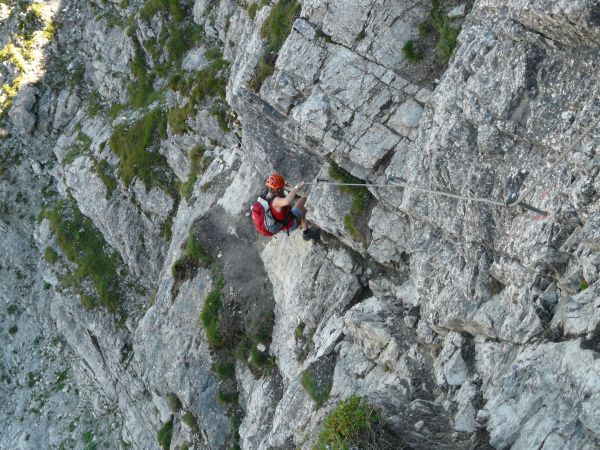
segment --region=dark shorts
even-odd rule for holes
[[[292,220],[292,224],[290,228],[287,230],[292,231],[293,231],[297,229],[299,227],[301,219],[302,219],[304,215],[303,214],[299,208],[294,207],[293,209],[292,207],[291,213],[294,217]]]

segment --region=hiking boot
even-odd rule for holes
[[[310,229],[304,230],[302,236],[305,241],[311,240],[311,239],[316,241],[319,240],[320,236],[320,230],[311,228]]]

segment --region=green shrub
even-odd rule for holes
[[[224,344],[224,340],[219,331],[220,323],[220,317],[219,315],[222,304],[221,297],[224,284],[224,280],[222,276],[218,276],[215,281],[212,289],[208,294],[205,300],[205,303],[201,312],[200,319],[204,326],[208,342],[211,347],[215,349],[221,348]]]
[[[69,287],[73,287],[82,298],[83,303],[85,293],[81,287],[84,280],[91,280],[98,296],[99,303],[112,311],[116,310],[121,298],[117,269],[123,263],[118,254],[108,247],[101,233],[96,229],[91,220],[81,213],[73,199],[58,201],[53,208],[44,214],[49,221],[50,228],[56,237],[58,245],[66,258],[77,266],[76,270],[68,274],[63,281]]]
[[[50,247],[46,247],[44,251],[44,256],[47,262],[51,263],[49,264],[53,264],[55,263],[59,260],[59,256],[55,250]]]
[[[365,398],[356,396],[351,397],[339,403],[334,410],[329,413],[325,420],[323,428],[320,434],[316,449],[321,450],[347,450],[353,448],[382,448],[377,443],[377,434],[374,430],[379,426],[381,420],[378,414],[369,404]]]
[[[278,53],[291,31],[294,21],[300,13],[302,5],[295,0],[278,0],[271,10],[269,15],[263,24],[260,31],[262,39],[267,39],[267,45],[266,52]]]
[[[579,289],[579,291],[582,291],[588,288],[589,286],[588,282],[586,280],[582,275],[580,278]]]
[[[417,62],[421,60],[422,59],[422,55],[416,48],[415,50],[415,45],[413,41],[412,40],[408,40],[404,45],[402,50],[404,55],[406,59],[412,62]]]
[[[155,185],[168,192],[172,192],[172,183],[168,176],[170,170],[165,157],[157,152],[158,138],[166,137],[167,120],[165,114],[156,108],[130,126],[122,124],[115,127],[109,141],[110,149],[119,157],[118,170],[118,175],[126,187],[130,185],[135,177],[140,178],[148,191]]]
[[[324,384],[318,381],[310,370],[306,370],[302,372],[301,383],[305,390],[313,400],[319,409],[329,398],[330,391],[332,387],[330,383]]]
[[[163,425],[157,434],[157,440],[160,446],[164,450],[170,450],[171,443],[173,430],[173,417],[168,422]]]
[[[361,30],[357,36],[356,35],[356,39],[357,41],[361,41],[366,37],[366,33],[365,30]]]
[[[16,334],[18,332],[18,328],[17,325],[13,325],[8,329],[8,333],[12,335]]]
[[[235,365],[231,363],[217,363],[214,367],[214,371],[219,379],[232,379],[235,375]]]

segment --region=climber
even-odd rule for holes
[[[265,236],[271,236],[280,231],[290,232],[296,230],[299,226],[302,230],[302,236],[304,240],[318,240],[320,236],[319,229],[308,228],[308,223],[305,217],[306,212],[305,203],[308,197],[302,196],[296,201],[292,208],[292,202],[295,200],[298,190],[305,186],[303,181],[292,188],[286,195],[283,188],[288,185],[283,176],[274,173],[268,177],[265,183],[267,190],[257,201],[252,208],[252,216],[258,231]]]

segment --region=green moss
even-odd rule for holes
[[[58,201],[51,210],[47,211],[45,215],[49,222],[50,228],[55,235],[59,246],[66,258],[77,266],[76,270],[70,273],[63,281],[68,287],[72,287],[84,300],[84,295],[88,295],[82,285],[89,280],[94,287],[98,298],[98,303],[113,311],[117,309],[121,298],[117,271],[122,262],[118,254],[108,247],[102,235],[95,227],[91,221],[80,212],[74,200],[69,199]],[[93,301],[90,306],[95,306],[97,301]]]
[[[88,153],[90,149],[91,143],[91,138],[84,133],[79,131],[74,143],[64,157],[61,164],[70,164],[79,156]]]
[[[106,195],[107,200],[112,194],[117,187],[118,183],[116,179],[112,176],[110,172],[110,168],[108,164],[105,160],[99,160],[95,165],[94,169],[99,178],[100,178],[106,187],[107,190]]]
[[[370,406],[364,397],[353,396],[339,403],[334,410],[329,413],[325,420],[323,428],[320,434],[316,449],[321,450],[346,450],[350,448],[378,448],[377,441],[377,436],[374,430],[380,423],[380,417],[374,409]]]
[[[412,62],[417,62],[421,60],[422,58],[422,54],[415,48],[415,44],[412,40],[408,40],[404,45],[402,49],[404,55],[406,59]]]
[[[221,275],[214,281],[213,288],[208,294],[205,300],[205,303],[200,315],[200,319],[204,327],[209,345],[213,348],[217,349],[223,347],[224,343],[224,340],[219,330],[220,326],[220,315],[219,315],[222,304],[221,298],[224,285],[224,280]]]
[[[302,372],[301,381],[302,386],[315,403],[318,409],[329,399],[330,390],[332,386],[328,383],[324,385],[317,380],[314,375],[310,370],[306,370]]]
[[[166,116],[162,111],[155,109],[130,126],[122,124],[114,128],[113,133],[109,140],[109,145],[112,151],[119,157],[118,170],[118,175],[125,187],[129,187],[135,177],[140,178],[147,190],[157,186],[168,192],[172,193],[173,185],[170,175],[170,170],[165,157],[157,152],[158,139],[166,137],[166,131],[167,121]]]
[[[52,264],[56,263],[59,259],[59,255],[58,254],[55,250],[50,247],[46,247],[44,251],[44,256],[47,262],[51,263]]]
[[[214,371],[219,379],[229,379],[234,378],[235,374],[235,368],[234,364],[230,363],[217,363],[214,367]]]
[[[585,278],[582,276],[581,278],[580,276],[579,291],[582,291],[588,288],[589,286],[589,285]]]
[[[173,430],[173,419],[170,420],[163,425],[157,434],[157,439],[158,443],[163,450],[170,450]]]

